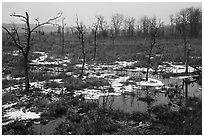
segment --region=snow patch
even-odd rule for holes
[[[40,118],[40,115],[42,114],[38,113],[38,114],[34,112],[29,112],[31,111],[26,112],[21,109],[22,110],[17,110],[9,112],[8,111],[5,115],[5,117],[8,117],[9,119],[13,119],[7,122],[1,124],[4,125],[6,125],[12,122],[17,119],[25,120],[28,119],[35,119]]]
[[[164,84],[159,80],[151,78],[148,78],[148,81],[144,81],[136,82],[137,85],[142,86],[156,87],[164,86]]]
[[[17,103],[18,102],[14,103],[2,105],[2,108],[5,109],[9,108],[17,104]]]

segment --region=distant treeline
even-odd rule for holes
[[[85,26],[86,28],[86,35],[90,35],[94,33],[94,30],[93,25],[97,22],[98,24],[97,37],[148,37],[149,34],[150,36],[151,30],[151,19],[155,18],[160,26],[159,36],[162,38],[162,37],[173,38],[179,37],[183,28],[181,27],[185,26],[186,34],[187,37],[192,38],[201,38],[202,36],[202,10],[203,9],[199,8],[190,7],[190,8],[183,9],[179,12],[174,15],[173,14],[169,15],[170,24],[166,25],[165,23],[160,20],[156,19],[156,17],[151,17],[144,16],[137,20],[135,18],[131,17],[127,17],[122,14],[117,13],[111,16],[111,19],[109,23],[106,21],[104,16],[102,15],[97,15],[96,18],[96,22],[94,23],[90,26]],[[61,30],[60,26],[44,25],[46,26],[39,27],[38,32],[42,34],[46,33],[50,33],[51,35],[60,34]],[[68,27],[66,26],[64,30],[65,30],[65,35],[71,34],[72,35],[77,35],[78,33],[76,27]],[[19,33],[24,31],[20,29],[25,25],[21,24],[15,24],[15,26],[19,29]],[[8,27],[12,25],[7,24],[3,24],[3,26],[10,28]],[[34,24],[30,26],[35,26]]]

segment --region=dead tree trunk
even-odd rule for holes
[[[25,73],[24,71],[25,75],[25,91],[29,91],[30,86],[29,81],[29,70],[28,57],[26,54],[24,57],[24,65],[25,71],[24,69]]]
[[[148,65],[146,75],[146,81],[148,81],[149,70],[150,68],[151,62],[152,50],[155,44],[155,38],[152,44],[151,42],[151,46],[149,51],[148,60]]]
[[[86,58],[85,50],[84,43],[84,35],[82,32],[81,36],[81,40],[82,50],[83,59],[81,71],[80,77],[82,78],[83,77],[84,69]]]
[[[160,23],[158,24],[157,25],[156,18],[154,18],[149,22],[151,23],[150,28],[150,39],[151,43],[149,48],[148,46],[149,51],[148,54],[148,65],[146,75],[146,81],[148,81],[149,69],[150,69],[151,61],[151,59],[154,46],[155,48],[156,40],[157,35],[158,37],[158,32],[161,25]]]
[[[79,78],[82,78],[84,73],[84,68],[86,60],[85,48],[84,43],[84,32],[85,26],[81,23],[79,23],[78,18],[77,16],[77,23],[76,21],[77,27],[77,29],[79,33],[79,39],[81,39],[82,52],[83,60],[81,70],[81,74],[80,72]]]
[[[100,20],[101,19],[96,16],[97,20],[98,21],[93,24],[94,40],[94,56],[93,60],[95,61],[96,60],[97,48],[97,33],[99,25]]]
[[[94,31],[94,62],[96,60],[96,56],[97,48],[97,31]]]
[[[65,45],[64,30],[64,25],[62,28],[62,52],[61,50],[63,56],[64,53]]]
[[[62,56],[64,54],[65,46],[65,34],[64,30],[66,25],[64,22],[65,18],[63,18],[62,21],[62,26],[61,24],[62,32]]]
[[[185,71],[186,75],[188,75],[188,64],[189,60],[188,62],[189,58],[188,60],[189,56],[189,51],[187,46],[187,42],[186,29],[186,25],[187,25],[185,20],[184,17],[181,24],[182,26],[181,27],[181,31],[184,44],[184,57],[183,62],[184,62],[186,66],[186,70]],[[185,82],[185,94],[186,100],[187,102],[188,94],[188,84],[187,80],[188,82],[187,78],[184,82]]]
[[[111,33],[112,45],[113,57],[115,57],[115,38],[114,29],[111,29]]]

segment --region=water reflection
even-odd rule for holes
[[[154,106],[162,104],[167,104],[171,101],[170,100],[167,94],[153,91],[148,91],[150,93],[147,93],[147,91],[141,90],[136,93],[137,94],[132,95],[128,95],[110,96],[103,96],[99,97],[99,104],[104,107],[113,109],[114,110],[121,110],[121,111],[130,113],[139,111],[140,112],[148,112],[148,109]],[[183,84],[183,80],[176,77],[167,78],[163,79],[164,78],[160,75],[152,75],[150,72],[149,77],[155,79],[162,81],[162,82],[165,86],[174,87],[177,85],[180,89],[181,88]],[[118,76],[135,76],[142,77],[144,78],[146,74],[145,74],[140,71],[140,72],[128,70],[122,71],[117,71],[109,69],[107,70],[101,70],[97,71],[103,74],[114,74]],[[197,96],[195,97],[200,97],[202,96],[202,92],[201,87],[198,83],[192,83],[188,85],[188,96],[192,97]],[[139,100],[139,97],[147,97],[147,94],[150,94],[151,97],[153,97],[154,101],[150,102]],[[181,91],[181,92],[184,96],[185,87],[184,85],[184,87]],[[103,101],[105,100],[106,102]]]
[[[100,106],[106,105],[103,107],[110,109],[116,110],[120,110],[127,113],[140,112],[145,112],[149,113],[148,109],[149,110],[152,106],[154,106],[162,104],[168,104],[170,101],[169,96],[168,98],[167,94],[158,92],[150,92],[151,97],[153,97],[154,101],[150,102],[142,100],[140,100],[140,97],[147,97],[147,95],[146,91],[142,90],[144,91],[140,91],[140,96],[134,95],[128,95],[110,96],[103,96],[99,97],[99,102]],[[199,90],[200,87],[201,86],[196,83],[193,83],[188,85],[189,89],[189,96],[191,97],[195,96],[199,97],[203,94],[201,94],[201,90]],[[106,102],[103,101],[105,100]]]
[[[101,106],[105,104],[106,106],[106,108],[110,108],[114,110],[120,110],[124,112],[130,113],[139,111],[140,112],[148,112],[148,109],[152,106],[158,105],[161,104],[168,104],[169,100],[169,98],[163,93],[157,93],[155,96],[155,100],[152,102],[144,101],[140,100],[138,96],[132,95],[128,95],[110,96],[103,96],[99,97],[99,103]],[[108,102],[103,103],[103,100],[105,100]],[[143,94],[145,93],[144,91]],[[107,99],[104,99],[105,98]]]

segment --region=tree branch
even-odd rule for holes
[[[24,55],[25,53],[23,49],[17,42],[14,36],[14,35],[11,34],[6,27],[2,26],[2,27],[9,35],[12,39],[14,43],[15,44],[13,45],[21,50]],[[18,35],[17,37],[19,37]]]
[[[25,19],[25,20],[28,19],[24,16],[19,14],[15,14],[15,11],[14,14],[10,15],[11,16],[12,16]]]
[[[18,44],[21,45],[20,39],[17,29],[15,27],[13,28],[15,35],[16,33]]]
[[[55,20],[61,17],[62,13],[58,13],[56,17],[52,18],[45,22],[41,23],[34,27],[31,31],[32,32],[39,27],[45,25],[46,24],[50,24],[50,22]]]

